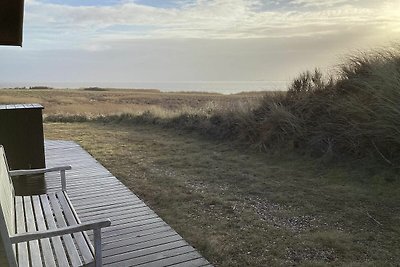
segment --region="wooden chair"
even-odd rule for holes
[[[101,239],[101,228],[110,226],[110,220],[100,220],[82,223],[74,209],[66,191],[66,179],[65,172],[72,168],[68,166],[43,169],[10,171],[7,164],[4,148],[0,145],[0,232],[9,266],[13,267],[20,266],[97,266],[102,266]],[[41,174],[56,171],[60,172],[61,178],[61,192],[29,196],[15,196],[11,177],[24,175]],[[94,249],[85,231],[92,230],[94,234]]]

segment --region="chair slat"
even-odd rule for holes
[[[61,267],[68,267],[69,265],[65,251],[60,237],[56,236],[58,237],[53,237],[51,238],[58,264]],[[48,229],[56,229],[57,227],[55,220],[53,216],[53,212],[51,208],[49,200],[47,195],[40,195],[40,199],[42,204],[43,210],[45,216],[44,216],[48,226]]]
[[[74,243],[73,239],[71,235],[64,235],[63,238],[69,258],[73,266],[78,266],[82,265],[82,261],[81,260],[78,252],[74,244]],[[67,224],[64,217],[58,200],[55,194],[56,193],[50,193],[49,196],[50,202],[56,218],[56,220],[58,227],[65,227],[68,225]]]
[[[22,233],[26,232],[25,221],[25,216],[23,202],[23,198],[19,196],[15,197],[16,219],[16,223],[17,233]],[[18,257],[18,265],[20,266],[24,266],[28,267],[30,266],[29,261],[28,246],[27,242],[22,242],[17,245]]]
[[[30,196],[24,196],[23,198],[25,213],[25,218],[27,230],[29,232],[33,232],[37,231],[37,229],[34,215],[33,210],[31,198]],[[38,240],[28,241],[31,266],[34,267],[41,267],[42,265],[42,259],[40,251],[39,242],[37,241]]]
[[[44,217],[43,213],[43,209],[42,209],[39,196],[35,195],[37,196],[32,196],[32,201],[38,230],[43,231],[48,230]],[[56,262],[54,258],[53,250],[49,238],[45,238],[40,240],[44,262],[46,267],[56,266]]]
[[[11,179],[8,174],[8,166],[3,146],[0,146],[0,185],[1,183],[0,190],[0,206],[2,210],[4,218],[7,228],[9,234],[15,234],[15,222],[14,217],[15,219],[14,195],[14,188]]]
[[[92,262],[94,259],[92,252],[87,242],[84,237],[82,232],[80,232],[73,234],[73,235],[82,255],[85,264],[88,263]],[[78,224],[77,220],[75,217],[70,205],[68,203],[63,192],[57,192],[56,195],[57,196],[60,203],[63,211],[64,211],[64,215],[68,225],[74,225]]]

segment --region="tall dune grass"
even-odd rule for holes
[[[280,99],[267,97],[256,111],[256,119],[258,125],[255,129],[260,137],[258,140],[263,146],[275,144],[289,143],[296,147],[308,148],[321,155],[333,155],[350,154],[357,157],[372,155],[378,156],[389,164],[394,164],[393,160],[398,160],[400,145],[400,47],[362,54],[349,57],[341,66],[336,77],[328,77],[324,78],[320,71],[306,72],[293,81],[288,90],[286,96]]]
[[[262,149],[274,147],[311,151],[316,155],[328,157],[346,155],[357,157],[374,156],[391,165],[398,165],[400,156],[400,45],[393,48],[370,52],[360,53],[348,57],[334,76],[325,76],[318,70],[304,72],[294,79],[286,92],[265,95],[260,101],[238,102],[214,106],[212,101],[200,108],[183,109],[173,112],[147,111],[135,114],[125,114],[87,118],[73,116],[69,117],[47,116],[46,121],[81,121],[90,120],[106,122],[147,123],[182,129],[194,130],[213,138],[238,140]]]

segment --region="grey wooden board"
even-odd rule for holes
[[[67,192],[80,220],[84,222],[96,219],[111,219],[112,226],[102,229],[103,235],[102,241],[103,247],[103,266],[110,266],[194,266],[211,266],[209,262],[205,259],[177,233],[159,217],[141,200],[88,153],[77,144],[69,141],[52,141],[46,140],[45,144],[47,168],[63,165],[72,165],[72,170],[66,172],[67,180]],[[58,174],[52,173],[45,176],[47,192],[56,192],[60,190],[60,179]],[[88,232],[89,238],[93,238],[92,233]]]
[[[23,197],[25,213],[26,219],[25,217],[28,232],[33,232],[38,230],[36,226],[33,210],[31,198],[30,196],[27,196]],[[39,242],[36,240],[32,240],[34,241],[29,241],[29,252],[30,256],[31,264],[32,267],[38,267],[42,266],[42,262],[40,250],[39,246]]]
[[[58,264],[63,267],[65,266],[69,266],[69,265],[65,251],[63,245],[61,238],[61,237],[57,236],[51,238],[53,246],[54,246],[54,252],[58,260]],[[53,216],[53,212],[50,206],[50,203],[47,196],[45,195],[41,195],[40,198],[43,207],[43,211],[45,215],[46,222],[48,226],[48,229],[56,229],[57,225],[55,220]]]
[[[37,222],[38,230],[43,231],[47,230],[46,223],[43,214],[43,210],[40,203],[40,199],[39,196],[33,196],[32,199],[33,204],[35,213],[35,217]],[[50,239],[46,238],[40,240],[41,245],[45,264],[47,266],[56,266],[56,260],[54,259],[54,255],[53,255],[51,246]]]
[[[74,266],[78,266],[82,265],[82,262],[79,255],[79,252],[76,247],[74,243],[74,241],[71,235],[68,234],[63,236],[63,240],[66,248],[66,251],[70,260],[72,265]],[[55,215],[56,220],[58,227],[66,227],[67,225],[63,212],[59,205],[58,200],[55,194],[51,193],[50,195],[49,193],[49,199]]]
[[[16,220],[16,225],[17,233],[22,233],[26,232],[25,221],[23,202],[23,198],[21,197],[17,197],[15,198]],[[17,259],[19,266],[29,266],[29,262],[28,247],[27,242],[23,242],[18,244],[17,248],[18,252],[18,257]]]

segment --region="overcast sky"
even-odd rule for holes
[[[340,57],[356,49],[365,49],[383,46],[400,39],[400,0],[205,0],[25,0],[24,42],[22,47],[0,47],[0,82],[126,82],[149,81],[232,81],[289,80],[303,70],[315,67],[325,68],[339,63]]]

